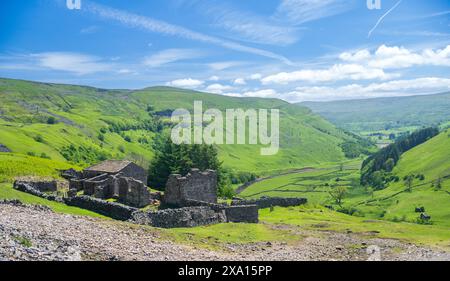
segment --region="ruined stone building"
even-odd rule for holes
[[[120,174],[125,177],[129,177],[141,181],[146,184],[147,180],[147,173],[145,169],[130,161],[122,160],[107,160],[95,165],[88,168],[83,171],[85,178],[92,178],[103,174],[114,175]]]
[[[108,160],[84,170],[81,175],[70,179],[70,189],[72,194],[81,191],[86,195],[101,199],[117,198],[119,202],[135,207],[140,208],[147,206],[150,202],[150,194],[146,186],[147,176],[146,170],[130,161],[124,161]]]
[[[192,169],[185,177],[178,174],[174,174],[170,175],[166,185],[164,197],[164,203],[168,205],[181,207],[188,206],[188,201],[192,200],[195,201],[199,201],[209,203],[217,203],[217,173],[213,170],[207,170],[202,172],[198,169]]]

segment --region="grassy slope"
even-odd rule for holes
[[[447,130],[423,144],[418,146],[403,154],[393,172],[401,178],[410,174],[422,174],[426,177],[424,181],[415,180],[413,184],[414,186],[412,193],[404,192],[405,186],[403,182],[391,183],[389,187],[383,190],[375,192],[373,199],[366,203],[367,198],[355,198],[348,203],[351,205],[357,205],[357,208],[372,216],[376,216],[384,213],[385,219],[400,219],[409,221],[413,221],[419,216],[414,211],[415,207],[425,207],[426,212],[431,215],[434,224],[445,225],[450,227],[450,179],[443,180],[441,190],[436,190],[430,183],[440,177],[450,175],[450,159],[449,155],[450,147],[450,129]]]
[[[407,127],[430,126],[448,122],[450,119],[450,93],[432,95],[404,97],[380,98],[360,100],[321,102],[305,102],[300,104],[310,108],[315,112],[323,116],[339,127],[358,132],[367,131],[377,131],[384,130],[386,124],[390,124],[394,127]]]
[[[38,83],[0,78],[0,143],[10,148],[13,152],[25,154],[31,152],[37,155],[45,154],[58,161],[66,161],[61,154],[61,149],[72,144],[91,148],[107,154],[109,158],[129,158],[133,155],[140,155],[146,163],[152,158],[151,141],[155,134],[145,131],[129,131],[124,133],[132,137],[132,143],[127,142],[116,133],[107,133],[103,142],[97,138],[101,128],[108,127],[104,120],[116,121],[145,120],[148,116],[146,109],[149,104],[157,111],[180,108],[192,109],[194,100],[203,100],[204,109],[213,107],[223,110],[229,108],[279,108],[281,113],[280,152],[273,156],[260,156],[260,146],[241,145],[219,146],[220,157],[226,166],[236,169],[261,173],[327,162],[335,162],[345,159],[338,144],[349,137],[329,123],[305,108],[274,99],[246,98],[237,98],[164,87],[149,88],[137,91],[119,90],[106,90],[77,86]],[[50,115],[55,116],[59,123],[54,125],[45,124]],[[150,140],[150,144],[141,144],[136,141],[139,136],[145,136]],[[35,139],[40,134],[44,140],[38,143]],[[124,153],[119,150],[120,145],[126,149]]]
[[[334,204],[328,193],[330,186],[338,184],[346,186],[349,192],[344,201],[344,206],[358,209],[358,215],[374,218],[381,218],[389,220],[415,222],[419,214],[414,212],[416,207],[424,206],[428,214],[432,216],[432,220],[435,225],[450,227],[450,179],[443,180],[441,190],[436,190],[430,183],[440,177],[450,175],[450,159],[449,155],[450,147],[450,128],[429,141],[403,154],[393,172],[401,178],[409,174],[422,174],[426,177],[424,181],[415,180],[413,192],[405,192],[404,182],[392,183],[386,189],[374,192],[373,198],[369,196],[363,187],[358,186],[359,172],[354,166],[344,166],[344,170],[340,171],[338,166],[324,167],[320,170],[299,174],[284,175],[254,184],[239,195],[245,197],[277,196],[300,197],[308,198],[309,202],[316,204]],[[340,178],[340,182],[336,182],[336,178]]]

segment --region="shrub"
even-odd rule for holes
[[[47,123],[48,124],[56,124],[57,122],[55,118],[56,117],[51,116],[49,118],[48,116]]]
[[[34,138],[34,139],[36,142],[43,143],[44,141],[44,140],[42,136],[43,135],[36,135]]]
[[[49,159],[50,159],[52,158],[45,153],[41,153],[40,158]]]

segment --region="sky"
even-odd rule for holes
[[[110,89],[138,89],[153,86],[172,86],[228,96],[278,98],[291,102],[321,101],[429,94],[450,91],[450,1],[446,0],[264,0],[135,0],[131,1],[109,0],[31,0],[27,1],[1,0],[0,5],[0,77],[59,83],[86,85]]]

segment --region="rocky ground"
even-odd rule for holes
[[[230,244],[222,245],[224,250],[216,251],[208,250],[198,247],[177,244],[161,236],[161,232],[151,228],[117,221],[75,216],[56,213],[45,207],[24,205],[14,202],[0,202],[0,260],[163,260],[307,260],[450,260],[450,253],[424,248],[390,239],[374,239],[352,233],[314,232],[296,229],[297,234],[305,238],[298,242],[286,244],[278,242],[270,243]]]

